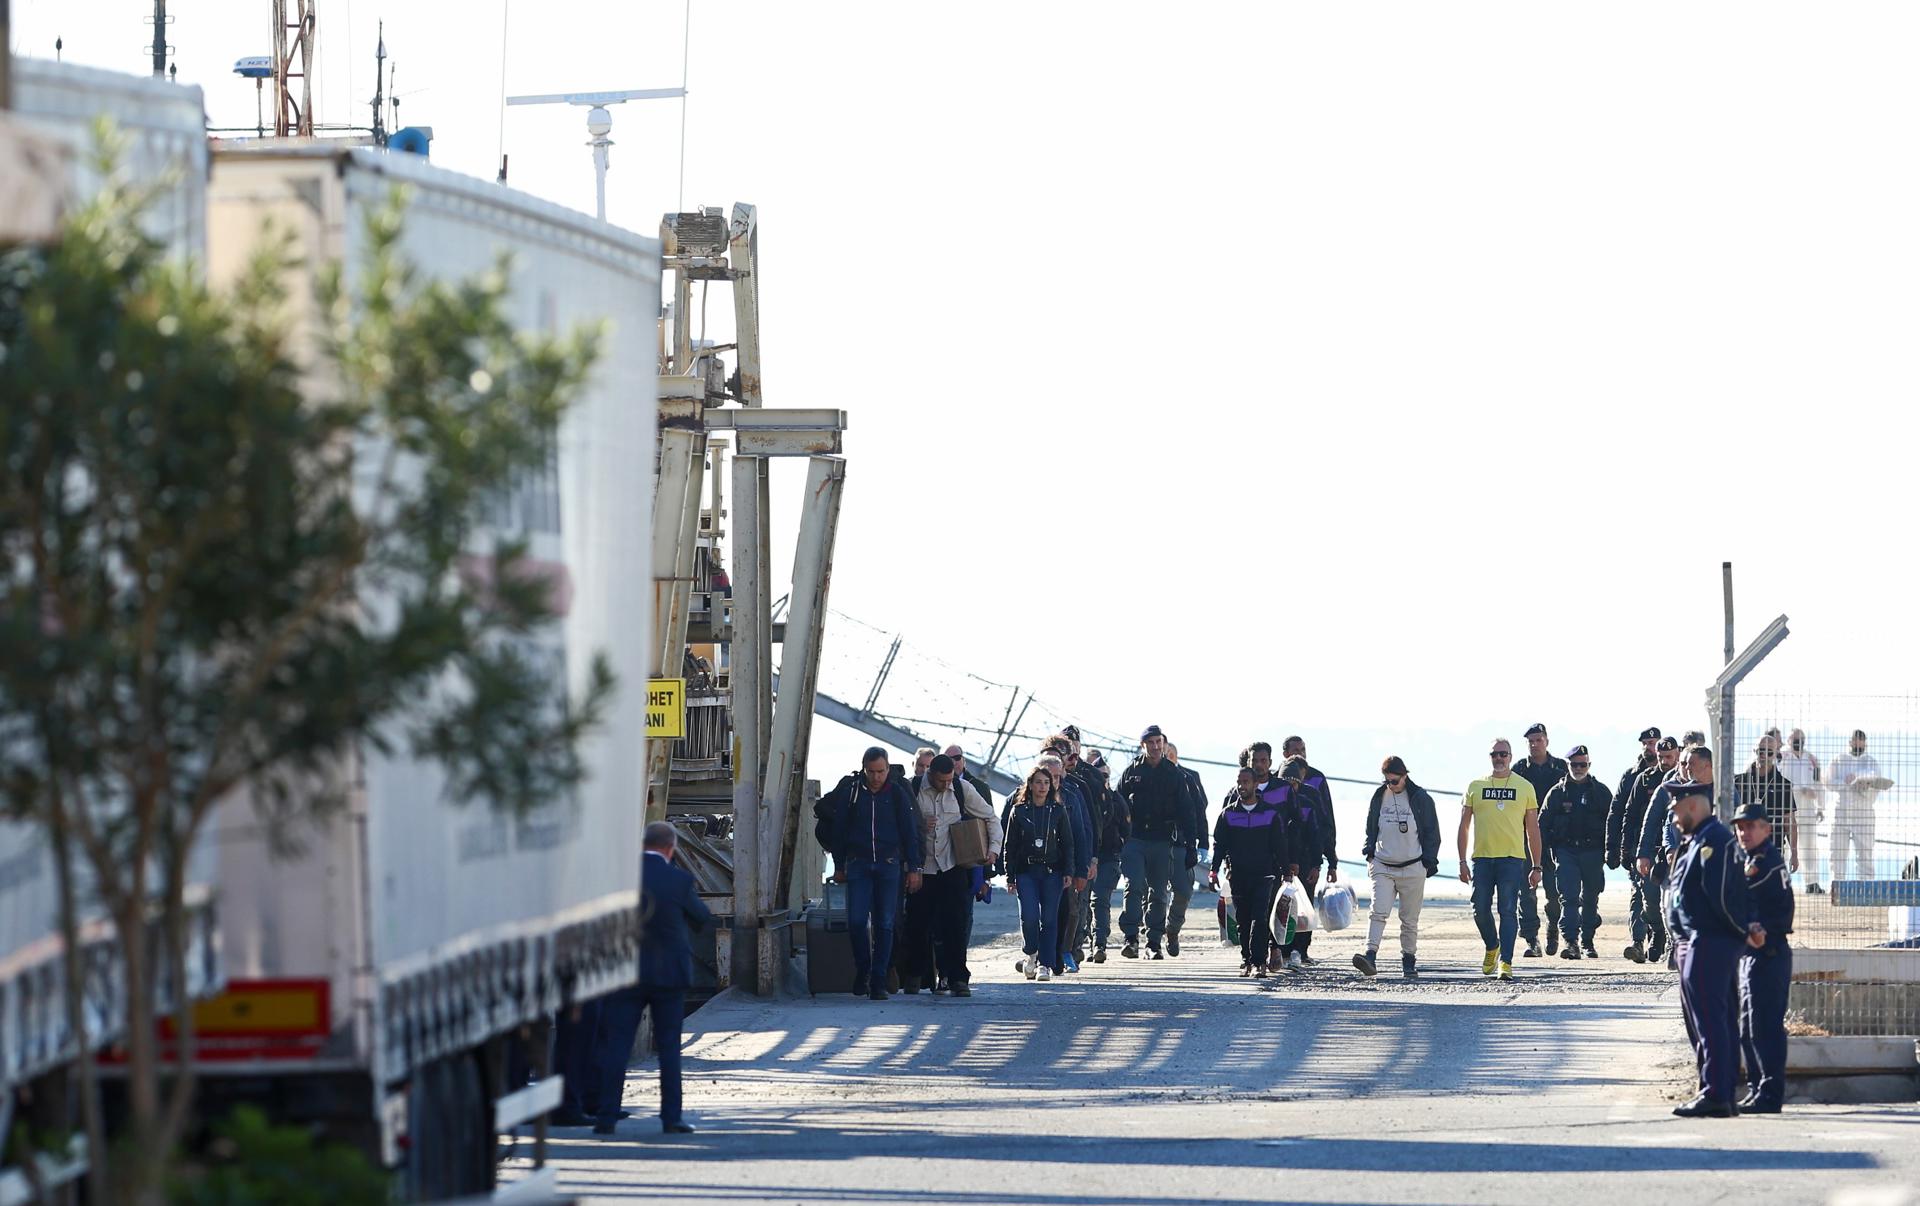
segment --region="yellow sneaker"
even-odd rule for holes
[[[1511,964],[1507,962],[1499,962],[1498,967],[1497,979],[1504,981],[1513,981],[1513,970]]]
[[[1498,961],[1498,949],[1486,951],[1482,966],[1482,975],[1494,975]]]

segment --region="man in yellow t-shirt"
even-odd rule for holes
[[[1461,881],[1471,885],[1474,916],[1486,949],[1481,972],[1510,981],[1518,924],[1518,899],[1523,886],[1538,887],[1543,869],[1528,862],[1527,851],[1542,849],[1538,821],[1538,800],[1529,781],[1512,772],[1511,744],[1505,739],[1496,739],[1490,748],[1491,775],[1472,781],[1465,793],[1457,840]],[[1474,840],[1472,864],[1467,857],[1470,831]],[[1494,912],[1497,898],[1497,931]]]

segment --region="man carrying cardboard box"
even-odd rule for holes
[[[936,968],[953,997],[971,996],[966,954],[974,894],[973,869],[993,864],[999,857],[1003,833],[990,805],[966,780],[958,778],[953,760],[944,754],[933,757],[925,773],[912,784],[925,859],[921,887],[906,898],[901,991],[914,994],[923,986],[934,990]]]

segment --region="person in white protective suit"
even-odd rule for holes
[[[1856,878],[1866,880],[1874,879],[1873,850],[1875,823],[1875,805],[1881,792],[1892,786],[1867,750],[1867,737],[1863,730],[1855,729],[1851,736],[1848,753],[1834,758],[1829,766],[1826,781],[1834,794],[1830,840],[1830,872],[1836,882],[1844,877],[1847,852],[1850,846],[1854,855]]]

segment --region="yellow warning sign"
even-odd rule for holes
[[[685,680],[678,678],[649,679],[646,712],[647,738],[680,738],[684,736],[685,724]]]

